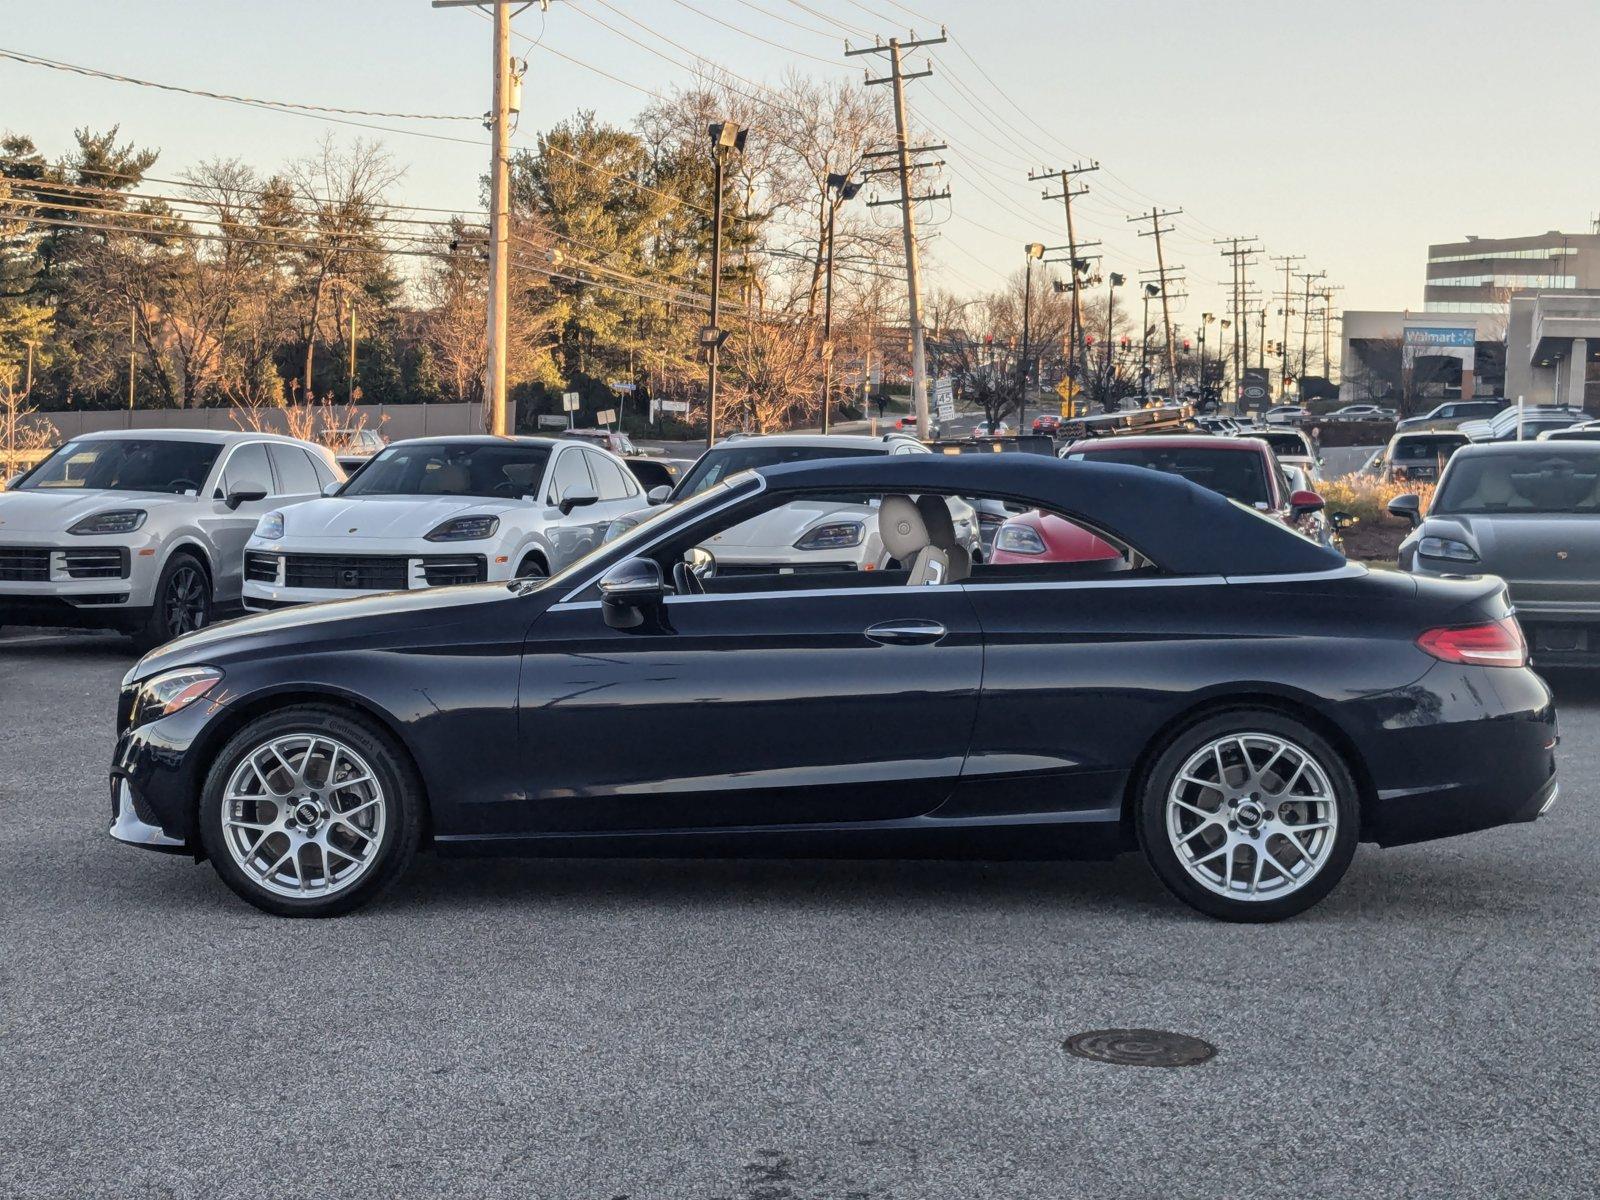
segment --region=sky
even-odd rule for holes
[[[583,107],[624,125],[652,98],[690,80],[689,55],[662,37],[764,84],[794,67],[821,76],[859,74],[863,60],[843,58],[843,40],[948,30],[952,42],[928,51],[934,75],[907,85],[913,118],[947,142],[949,201],[919,206],[919,218],[938,233],[926,261],[927,287],[970,293],[993,288],[1022,264],[1024,243],[1066,241],[1060,202],[1044,202],[1028,173],[1098,159],[1078,208],[1080,238],[1103,238],[1104,269],[1132,273],[1156,265],[1151,238],[1138,238],[1126,218],[1153,205],[1178,210],[1164,249],[1188,282],[1173,319],[1187,331],[1205,310],[1221,311],[1229,268],[1213,239],[1255,235],[1264,253],[1251,273],[1265,290],[1283,288],[1270,257],[1290,253],[1340,287],[1336,308],[1419,309],[1429,242],[1588,229],[1600,208],[1600,96],[1586,58],[1600,31],[1597,0],[1288,0],[1100,0],[983,0],[859,0],[554,0],[547,15],[535,4],[516,18],[517,52],[529,60],[518,143]],[[360,109],[473,116],[488,107],[490,24],[472,9],[433,10],[426,0],[287,0],[203,5],[189,0],[1,1],[0,48],[213,92]],[[154,174],[169,178],[205,159],[238,157],[266,172],[311,150],[322,136],[381,138],[407,171],[397,199],[419,206],[475,209],[487,153],[476,122],[370,120],[414,135],[365,129],[0,61],[0,128],[29,135],[50,157],[68,150],[74,127],[120,124],[124,137],[163,151]],[[685,66],[672,65],[600,24],[625,31]]]

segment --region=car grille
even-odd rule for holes
[[[128,551],[118,548],[91,548],[87,549],[69,549],[63,552],[65,572],[71,579],[119,579],[128,577]]]
[[[250,581],[276,583],[279,555],[253,551],[247,551],[245,558],[245,578]]]
[[[422,559],[424,575],[429,586],[445,586],[481,582],[487,578],[487,561],[484,555],[461,555],[457,556],[429,556]]]
[[[48,581],[50,577],[50,552],[49,548],[35,547],[0,546],[0,581]]]
[[[406,589],[409,584],[409,559],[398,556],[357,556],[289,554],[285,556],[284,585],[295,588],[393,591]]]

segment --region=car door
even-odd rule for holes
[[[229,601],[241,596],[244,548],[261,517],[277,503],[278,484],[272,471],[266,442],[251,441],[235,445],[223,461],[209,500],[201,503],[207,507],[200,520],[214,551],[213,569],[216,600]],[[225,498],[248,485],[266,490],[267,498],[257,501],[246,501],[230,509]]]
[[[960,773],[977,708],[984,656],[973,609],[959,585],[854,587],[668,596],[662,607],[663,620],[632,631],[609,628],[594,598],[556,605],[533,624],[524,650],[518,726],[527,766],[527,794],[499,815],[516,830],[613,831],[860,823],[909,819],[934,809],[949,796]]]
[[[572,445],[560,448],[554,455],[548,471],[544,497],[547,507],[544,515],[546,532],[551,548],[551,573],[561,570],[598,544],[604,530],[596,534],[593,506],[578,507],[563,515],[558,506],[567,494],[577,491],[597,492],[582,446]]]

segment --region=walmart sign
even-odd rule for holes
[[[1403,330],[1404,346],[1418,348],[1437,348],[1442,347],[1471,349],[1475,347],[1476,337],[1476,327],[1408,327]]]

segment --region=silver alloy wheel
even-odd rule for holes
[[[374,862],[386,828],[387,806],[382,788],[370,765],[348,744],[325,734],[296,733],[273,737],[247,752],[228,780],[221,807],[222,833],[232,859],[253,882],[276,895],[301,898],[324,897],[343,891],[365,875]]]
[[[1217,737],[1191,754],[1178,772],[1167,794],[1166,827],[1174,853],[1191,878],[1212,892],[1246,902],[1274,900],[1297,891],[1319,872],[1331,856],[1338,831],[1338,807],[1327,771],[1307,749],[1275,734],[1248,732]]]

